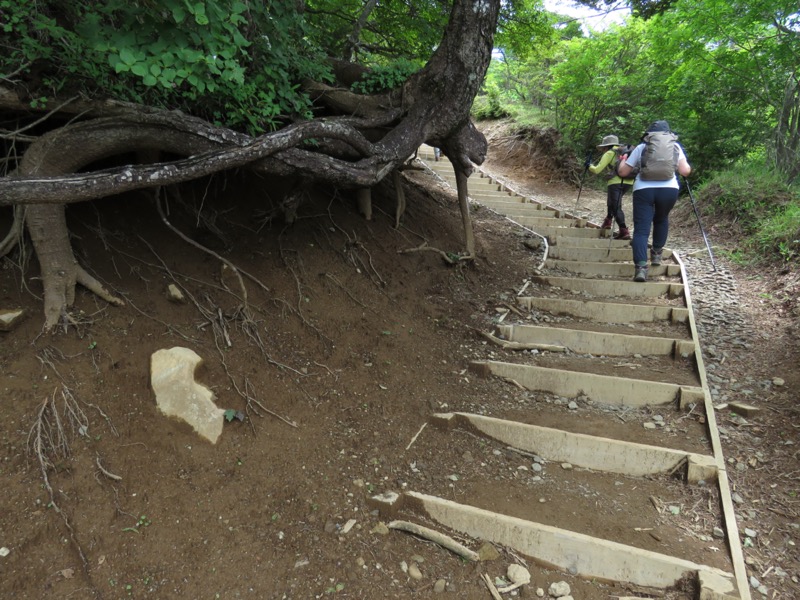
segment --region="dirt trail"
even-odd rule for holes
[[[446,452],[428,453],[439,435],[428,427],[409,450],[407,446],[433,411],[520,411],[528,400],[521,391],[500,382],[464,376],[469,360],[491,358],[497,351],[482,342],[474,330],[488,328],[534,267],[521,236],[492,214],[475,214],[478,257],[474,265],[446,266],[434,252],[397,253],[422,243],[455,253],[463,248],[455,195],[420,172],[407,176],[429,188],[428,195],[408,187],[408,212],[400,229],[395,231],[392,195],[377,197],[373,222],[357,216],[355,198],[318,189],[290,228],[279,220],[272,182],[232,175],[199,183],[184,195],[188,206],[171,206],[173,222],[185,232],[259,278],[269,291],[249,285],[250,306],[264,345],[253,344],[217,261],[192,249],[165,228],[150,205],[139,196],[81,204],[68,210],[77,256],[128,303],[125,308],[109,308],[83,292],[75,302],[84,324],[65,335],[40,338],[41,310],[35,266],[23,273],[7,259],[0,271],[0,306],[26,308],[29,317],[12,332],[0,333],[0,370],[3,374],[0,431],[4,493],[0,502],[0,546],[10,550],[0,561],[0,598],[396,598],[433,597],[437,580],[447,582],[440,598],[485,599],[488,594],[479,574],[502,575],[514,557],[502,551],[498,560],[471,566],[438,547],[399,532],[385,533],[365,499],[375,492],[422,483],[459,497],[462,491],[452,474],[493,468],[497,486],[475,492],[491,505],[502,492],[513,501],[518,463],[486,446],[467,452],[464,440],[448,444]],[[740,279],[741,310],[762,324],[746,355],[717,346],[727,357],[719,373],[743,385],[729,395],[743,396],[749,381],[783,377],[785,385],[747,397],[764,408],[747,426],[730,422],[727,453],[746,468],[733,468],[746,525],[757,524],[758,534],[748,552],[755,574],[785,597],[797,596],[797,554],[789,542],[797,536],[796,477],[797,412],[791,401],[800,387],[796,366],[796,341],[779,317],[763,312],[758,283]],[[218,406],[248,412],[246,421],[228,423],[216,447],[200,441],[185,425],[159,415],[149,385],[149,357],[156,349],[178,345],[190,347],[205,359],[197,378],[216,392]],[[27,444],[44,402],[54,398],[63,415],[66,391],[86,416],[86,426],[63,420],[66,448],[47,454],[52,497],[44,486],[38,459]],[[577,191],[514,168],[501,174],[571,207]],[[532,567],[533,589],[567,578],[582,600],[609,595],[559,573]],[[165,287],[177,281],[198,303],[181,305],[166,300]],[[232,345],[215,341],[210,320],[198,306],[225,324]],[[236,390],[246,390],[269,410],[299,424],[296,429],[246,401]],[[603,193],[584,189],[587,208],[604,207]],[[541,418],[559,419],[562,411],[550,407]],[[410,563],[417,562],[422,579],[408,576]],[[486,168],[501,170],[492,154]],[[4,230],[9,214],[2,212],[0,230]]]

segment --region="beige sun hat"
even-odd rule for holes
[[[601,144],[597,145],[600,147],[611,146],[619,145],[619,141],[617,136],[613,135],[608,135],[603,138]]]

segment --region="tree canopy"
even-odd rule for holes
[[[235,166],[247,166],[262,172],[293,178],[300,187],[311,181],[326,181],[345,188],[370,188],[398,169],[423,141],[442,147],[459,172],[463,211],[466,207],[465,181],[474,164],[484,161],[486,142],[469,121],[469,109],[489,63],[500,2],[488,1],[356,3],[330,1],[250,3],[237,0],[164,0],[69,3],[1,0],[0,6],[7,17],[1,39],[6,51],[0,61],[5,87],[0,90],[0,108],[5,114],[7,147],[26,151],[23,156],[12,153],[6,163],[14,175],[0,180],[0,204],[26,205],[24,217],[42,267],[47,327],[66,321],[77,282],[110,300],[115,300],[81,270],[71,252],[62,204],[123,190],[166,185]],[[156,151],[188,158],[75,174],[103,158],[122,153]],[[8,252],[11,245],[6,239],[0,252]],[[468,256],[472,231],[467,229]]]

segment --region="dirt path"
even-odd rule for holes
[[[23,272],[7,259],[0,270],[0,306],[26,308],[29,316],[16,330],[0,333],[2,479],[0,546],[10,551],[0,559],[0,598],[435,598],[487,599],[480,573],[501,577],[515,558],[500,548],[498,560],[473,565],[406,534],[385,531],[365,500],[374,493],[418,485],[459,496],[466,492],[452,476],[483,469],[496,472],[496,488],[475,491],[489,505],[501,489],[514,504],[518,463],[486,443],[468,451],[466,438],[432,454],[439,434],[428,427],[410,448],[409,444],[433,411],[454,410],[489,413],[525,409],[525,396],[506,384],[469,377],[464,371],[470,360],[491,358],[495,351],[480,341],[474,330],[489,327],[534,267],[520,235],[491,214],[475,216],[480,258],[471,266],[448,267],[432,252],[397,253],[423,243],[452,252],[462,247],[455,195],[417,172],[408,176],[431,187],[430,197],[408,188],[409,209],[401,228],[395,231],[391,194],[376,200],[374,221],[364,222],[350,196],[316,193],[290,228],[279,221],[280,187],[274,182],[229,178],[200,182],[170,214],[178,227],[258,278],[269,291],[249,284],[249,302],[262,343],[247,336],[240,305],[217,261],[199,253],[174,236],[140,197],[78,205],[69,210],[77,254],[87,267],[127,299],[125,308],[109,308],[82,293],[76,303],[85,324],[63,336],[40,338],[41,310],[35,266]],[[721,403],[744,398],[762,410],[745,422],[721,410],[732,477],[741,496],[742,525],[758,531],[746,552],[756,578],[785,598],[800,596],[797,582],[797,413],[793,403],[799,388],[796,341],[782,316],[764,310],[763,287],[735,270],[737,299],[721,317],[739,313],[755,333],[705,342],[715,353]],[[149,385],[149,357],[155,350],[178,345],[193,348],[205,361],[196,378],[215,392],[218,406],[247,412],[247,420],[227,423],[217,446],[200,441],[186,425],[159,415]],[[567,578],[581,600],[619,595],[620,589],[598,589],[552,571],[532,567],[533,589]],[[574,208],[575,190],[530,177],[527,171],[518,183]],[[38,422],[55,434],[42,446],[52,495],[45,486],[39,459],[28,442]],[[164,288],[173,281],[191,293],[196,303],[176,304],[167,301]],[[296,429],[249,402],[236,390],[243,390],[272,412],[298,424]],[[587,208],[604,207],[604,194],[585,190]],[[226,328],[231,344],[214,337],[211,314]],[[79,407],[57,425],[48,409],[50,401],[63,418],[65,406]],[[722,334],[732,327],[723,320],[716,325]],[[711,322],[720,310],[709,305]],[[9,217],[0,212],[0,231]],[[550,419],[563,413],[550,406]],[[492,155],[486,168],[499,167]],[[440,579],[446,591],[433,592]]]

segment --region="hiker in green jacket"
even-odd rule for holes
[[[608,179],[607,188],[607,215],[601,226],[602,229],[611,229],[615,220],[620,230],[614,235],[614,239],[631,240],[631,234],[625,223],[625,216],[622,207],[622,199],[625,192],[633,186],[634,178],[623,179],[616,173],[617,165],[625,159],[618,156],[619,142],[618,137],[614,135],[606,135],[597,147],[602,154],[597,164],[592,166],[591,160],[587,160],[584,166],[594,174],[604,173]]]

